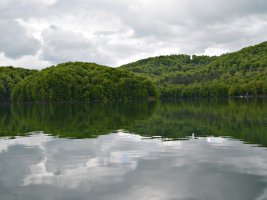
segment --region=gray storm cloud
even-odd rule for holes
[[[0,26],[1,30],[0,37],[0,65],[12,64],[18,66],[23,65],[32,66],[31,60],[34,60],[34,66],[39,64],[40,68],[56,63],[77,60],[115,66],[142,58],[164,54],[177,54],[181,53],[196,54],[220,54],[228,51],[232,51],[267,40],[267,1],[261,0],[169,0],[162,1],[158,0],[139,0],[133,1],[123,0],[21,0],[0,0]]]
[[[8,57],[16,59],[25,55],[31,55],[36,53],[40,47],[40,42],[32,37],[27,35],[24,30],[18,23],[14,21],[0,20],[0,29],[2,30],[0,33],[0,51],[5,53],[4,54]]]

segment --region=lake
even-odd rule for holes
[[[214,100],[187,100],[172,102],[149,102],[110,104],[91,103],[17,104],[0,104],[0,200],[126,200],[255,200],[267,200],[267,100],[263,99],[239,100]]]

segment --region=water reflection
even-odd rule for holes
[[[156,199],[160,200],[171,199],[217,199],[221,200],[228,199],[242,200],[267,199],[267,151],[262,148],[252,146],[230,138],[206,137],[181,141],[163,141],[159,139],[148,140],[140,136],[122,132],[118,132],[92,139],[74,140],[61,138],[57,138],[39,133],[34,134],[30,137],[18,137],[12,140],[4,139],[0,140],[0,186],[1,200],[21,199],[25,200],[46,199],[88,199],[135,200]]]
[[[37,131],[42,131],[48,134],[68,138],[92,138],[122,129],[137,134],[150,138],[161,137],[163,140],[184,139],[195,137],[216,136],[231,137],[244,141],[242,142],[256,144],[262,146],[267,146],[267,102],[265,99],[251,100],[219,100],[217,101],[213,99],[212,101],[204,100],[153,103],[153,102],[134,103],[124,104],[98,104],[100,103],[88,104],[77,103],[69,104],[38,104],[16,105],[0,105],[0,136],[7,136],[26,135],[30,132]]]
[[[261,146],[267,146],[267,105],[265,99],[247,101],[241,100],[158,102],[150,102],[123,104],[100,104],[96,103],[48,104],[0,105],[0,200],[6,200],[21,199],[19,200],[76,199],[119,200],[124,199],[133,200],[137,199],[144,200],[150,199],[161,200],[179,199],[184,200],[223,200],[227,199],[242,200],[260,200],[267,199],[267,150]]]
[[[191,136],[197,137],[216,136],[231,137],[242,140],[243,142],[255,144],[267,147],[267,103],[266,99],[242,100],[220,100],[216,101],[214,100],[198,101],[200,100],[192,101],[166,102],[158,105],[153,114],[148,120],[138,121],[138,124],[134,123],[129,125],[128,130],[143,135],[150,137],[151,136],[160,136],[164,138],[177,139],[185,139],[193,137]]]
[[[82,103],[75,103],[67,104],[69,103],[35,104],[22,104],[0,105],[0,136],[7,136],[26,135],[30,132],[37,131],[43,131],[48,134],[70,138],[91,138],[96,137],[99,135],[108,134],[113,131],[121,129],[138,120],[143,120],[148,118],[154,111],[156,104],[155,102],[136,102],[138,103],[120,104]]]

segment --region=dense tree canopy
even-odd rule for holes
[[[16,84],[23,80],[25,78],[35,73],[37,71],[33,70],[30,70],[21,68],[7,67],[0,67],[0,102],[7,101],[9,102],[12,91]]]
[[[139,74],[142,74],[153,78],[155,82],[161,89],[161,97],[209,97],[213,96],[217,97],[222,96],[252,96],[267,95],[267,42],[265,42],[255,46],[245,48],[237,52],[222,55],[218,57],[198,56],[181,55],[161,56],[142,60],[122,66],[121,68],[129,70]]]
[[[20,82],[14,89],[12,93],[12,100],[15,101],[92,101],[96,100],[107,101],[123,101],[145,99],[151,97],[156,97],[157,95],[156,89],[151,81],[141,76],[137,76],[129,71],[102,66],[93,63],[69,62],[47,68]]]

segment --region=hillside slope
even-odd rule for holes
[[[152,82],[143,77],[135,75],[129,71],[102,66],[92,63],[70,62],[61,64],[44,69],[30,77],[25,79],[18,84],[17,84],[12,93],[12,100],[15,101],[92,101],[96,100],[105,101],[123,101],[144,99],[157,96],[157,92]]]
[[[245,48],[239,51],[222,55],[217,57],[199,56],[179,55],[163,56],[145,59],[122,66],[121,68],[140,74],[142,74],[152,78],[161,90],[161,97],[181,97],[224,96],[246,96],[267,95],[267,42],[265,42],[257,45]]]
[[[30,70],[21,68],[7,67],[0,67],[0,102],[7,101],[9,101],[13,90],[16,85],[17,84],[25,78],[37,72],[36,70]]]

